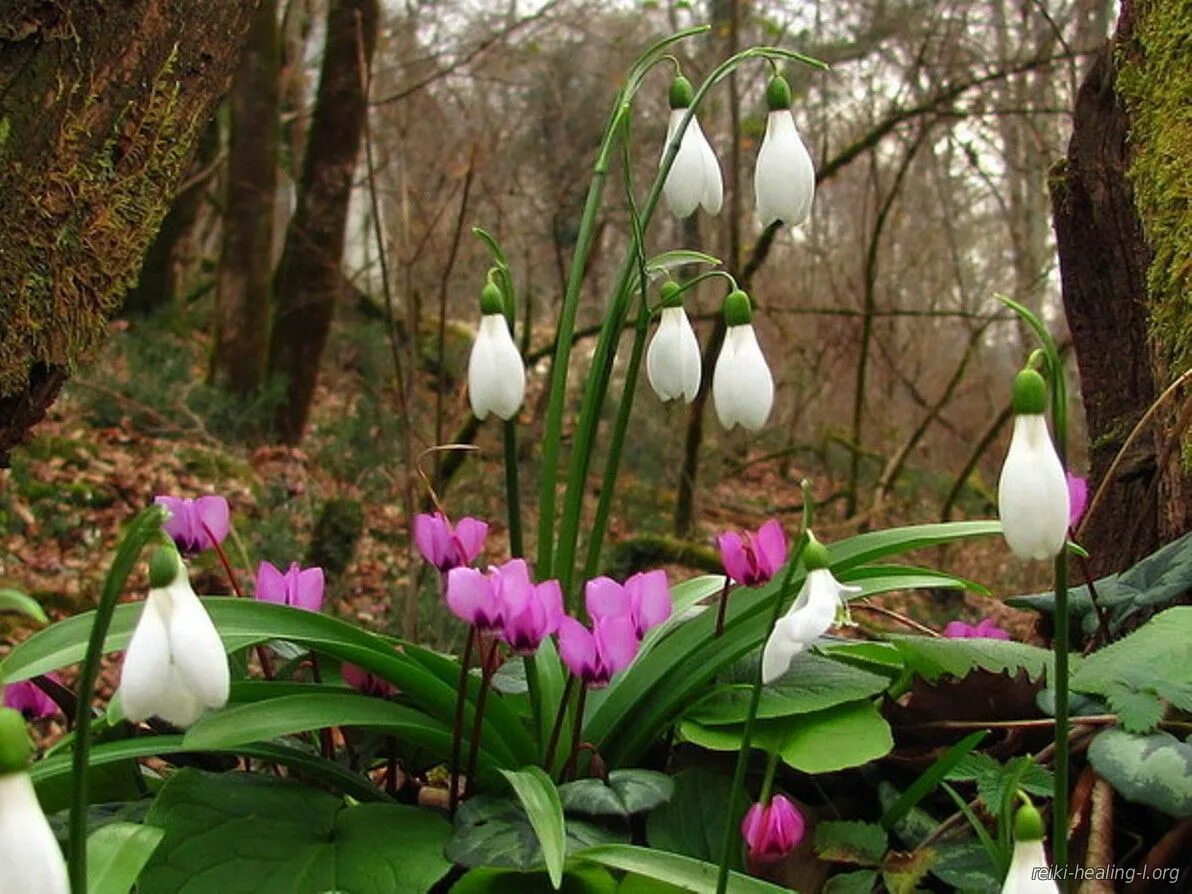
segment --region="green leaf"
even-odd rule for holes
[[[715,894],[718,865],[677,854],[630,845],[629,844],[600,846],[579,852],[577,856],[585,860],[650,878],[696,894]],[[789,890],[736,872],[730,872],[728,890],[736,894],[772,894]]]
[[[517,870],[486,867],[469,870],[451,889],[451,894],[545,894],[555,890],[547,874],[542,872],[522,872]],[[567,869],[564,873],[561,886],[557,889],[565,894],[614,894],[617,890],[617,883],[607,870],[597,866],[579,865]]]
[[[889,684],[890,679],[805,651],[794,658],[788,673],[772,684],[763,687],[757,714],[758,718],[771,718],[808,713],[871,696],[884,690]],[[704,725],[719,725],[745,722],[751,702],[752,685],[735,685],[718,689],[708,698],[700,702],[684,716]]]
[[[986,737],[988,731],[976,731],[952,746],[912,783],[896,802],[885,811],[881,819],[881,826],[886,829],[892,829],[928,794]]]
[[[566,855],[566,830],[562,804],[554,783],[541,768],[532,766],[516,771],[501,771],[516,793],[537,836],[552,884],[556,890],[560,887]]]
[[[13,589],[0,589],[0,613],[7,612],[22,614],[43,624],[49,623],[49,619],[37,601],[25,594]]]
[[[888,637],[902,654],[908,668],[932,682],[945,674],[960,678],[979,668],[997,673],[1007,671],[1013,674],[1025,669],[1033,680],[1047,673],[1050,678],[1054,662],[1051,651],[1023,643],[990,639],[954,639],[895,634]],[[1078,656],[1072,655],[1071,660],[1076,665]]]
[[[452,732],[446,725],[414,708],[342,689],[338,692],[317,692],[279,696],[271,699],[239,705],[208,714],[186,732],[183,742],[188,750],[232,749],[244,744],[322,728],[359,726],[382,731],[401,741],[426,749],[441,757],[450,754]],[[493,756],[482,749],[480,759],[483,764],[491,764]]]
[[[649,811],[669,801],[674,793],[674,781],[667,774],[656,771],[637,769],[625,769],[611,771],[607,782],[596,778],[581,779],[559,786],[559,793],[565,811],[590,815],[610,815],[626,818],[634,814]]]
[[[486,866],[528,870],[541,869],[545,863],[538,836],[521,804],[513,799],[479,795],[464,802],[456,813],[454,833],[446,848],[447,859],[470,868]],[[622,841],[624,837],[594,825],[573,819],[566,819],[566,854],[573,856],[582,849],[596,845]]]
[[[815,832],[815,849],[821,859],[833,862],[844,862],[867,866],[879,866],[888,848],[887,832],[877,824],[858,821],[824,821],[817,824]]]
[[[122,822],[114,822],[103,826],[92,833],[87,840],[88,869],[87,894],[127,894],[134,886],[139,875],[165,835],[162,830],[153,826]]]
[[[341,799],[290,780],[250,774],[207,774],[183,768],[164,785],[146,821],[164,830],[164,838],[141,876],[140,894],[204,894],[215,890],[225,894],[254,894],[261,891],[313,894],[330,891],[391,891],[426,892],[451,869],[441,852],[451,830],[447,822],[432,812],[398,804],[365,804],[348,807]]]
[[[886,889],[892,894],[912,894],[919,890],[918,884],[928,873],[936,858],[934,850],[923,849],[907,853],[891,853],[887,855],[881,867],[881,873]]]
[[[1163,611],[1137,630],[1120,640],[1097,651],[1083,660],[1072,675],[1071,686],[1074,690],[1105,696],[1128,731],[1145,732],[1154,727],[1162,717],[1163,707],[1158,699],[1165,699],[1181,710],[1192,711],[1192,606],[1178,606]]]
[[[1002,875],[992,863],[985,849],[978,842],[963,842],[939,842],[932,846],[937,857],[930,867],[931,873],[955,890],[985,894],[999,894],[1003,881]]]
[[[1114,728],[1099,732],[1089,747],[1088,756],[1093,768],[1126,799],[1153,807],[1176,818],[1192,817],[1192,746],[1161,730],[1144,737]]]
[[[732,785],[730,778],[701,769],[688,769],[674,776],[674,794],[668,803],[653,811],[647,818],[646,835],[649,845],[654,848],[688,856],[718,864],[724,839],[726,823],[739,828],[749,801],[744,790],[738,790],[736,799],[731,801]],[[734,848],[730,856],[730,866],[740,867],[739,849]],[[734,816],[729,816],[725,806],[734,802],[738,808]]]
[[[874,870],[867,869],[838,874],[831,877],[822,888],[824,894],[871,894],[879,874]]]

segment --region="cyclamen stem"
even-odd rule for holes
[[[487,653],[481,647],[482,663],[482,677],[475,712],[466,777],[465,797],[471,796],[475,787],[475,778],[478,765],[485,707],[493,673],[493,665],[500,642],[494,638]]]
[[[206,524],[201,522],[204,531],[211,542],[224,569],[225,573],[234,592],[238,598],[245,598],[239,584],[233,568],[221,544]],[[274,676],[271,661],[263,644],[258,644],[255,649],[265,680],[273,680]]]
[[[449,794],[449,807],[452,817],[458,807],[459,793],[459,769],[461,754],[464,717],[464,708],[466,697],[469,666],[476,632],[474,626],[470,626],[462,656],[453,726],[452,750],[450,767]]]
[[[567,779],[572,777],[576,774],[583,725],[584,713],[588,688],[585,682],[581,681],[573,725],[572,743],[567,763],[564,769],[563,778]]]
[[[721,591],[718,610],[716,625],[714,633],[714,638],[718,638],[723,635],[727,606],[728,596],[732,583],[731,578],[726,575],[724,585]]]
[[[332,727],[325,727],[320,730],[321,749],[323,758],[331,761],[334,757],[334,740]],[[310,654],[312,678],[314,683],[318,684],[322,683],[321,671],[318,654],[312,651]]]
[[[555,756],[566,712],[567,706],[575,678],[570,675],[566,679],[544,758],[544,768],[548,774],[552,774]]]

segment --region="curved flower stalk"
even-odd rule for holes
[[[491,281],[483,289],[481,295],[482,320],[470,355],[468,369],[468,393],[473,412],[481,421],[491,413],[504,420],[510,420],[516,415],[524,400],[525,386],[525,371],[523,359],[514,342],[504,312],[504,303],[499,289]]]
[[[803,223],[810,215],[815,187],[814,165],[797,129],[791,110],[791,93],[788,83],[780,76],[774,76],[768,85],[766,95],[769,110],[764,138],[757,157],[755,172],[755,197],[758,216],[763,228],[779,220],[792,227]]]
[[[846,611],[843,596],[861,592],[861,588],[842,584],[835,579],[830,570],[827,550],[808,533],[811,538],[804,551],[803,560],[807,575],[799,594],[789,611],[778,620],[765,645],[762,658],[762,679],[767,685],[777,679],[788,670],[795,655],[801,653],[835,624],[839,615]]]
[[[1029,802],[1018,809],[1014,822],[1015,841],[1009,869],[1001,890],[1003,894],[1050,894],[1059,890],[1050,872],[1044,850],[1044,825],[1039,813]]]
[[[681,287],[673,282],[666,282],[661,289],[661,312],[658,327],[647,349],[646,362],[648,380],[659,399],[665,402],[681,398],[685,403],[691,403],[698,392],[702,376],[702,361],[699,344],[681,300]]]
[[[324,600],[325,582],[324,570],[317,566],[303,569],[296,563],[292,563],[284,574],[270,562],[262,561],[258,567],[254,594],[257,600],[290,606],[314,612],[320,612]]]
[[[1023,369],[1016,377],[1013,388],[1012,401],[1015,417],[1012,438],[999,480],[998,503],[1005,539],[1016,556],[1023,561],[1055,558],[1065,546],[1070,516],[1070,503],[1068,485],[1064,470],[1048,432],[1045,414],[1047,391],[1043,377],[1032,369]]]
[[[788,546],[786,536],[778,519],[770,519],[755,532],[745,532],[744,536],[731,531],[718,535],[717,543],[726,575],[738,584],[751,587],[767,583],[786,562]]]
[[[796,806],[782,794],[774,796],[768,804],[756,803],[749,808],[741,824],[741,833],[747,847],[749,862],[761,864],[780,861],[793,852],[803,838],[805,830],[805,820]]]
[[[41,808],[27,769],[32,748],[22,715],[13,709],[0,708],[0,885],[4,890],[26,894],[70,894],[70,884],[63,854]]]
[[[424,559],[444,574],[456,567],[470,565],[482,551],[488,530],[488,523],[472,517],[463,517],[454,526],[441,511],[432,514],[420,513],[415,518],[413,528],[415,542]]]
[[[729,431],[738,424],[751,431],[757,431],[765,425],[773,404],[774,387],[771,373],[759,345],[751,322],[752,312],[748,296],[744,291],[734,290],[725,299],[723,311],[728,328],[713,374],[713,399],[717,415],[722,425]]]
[[[663,192],[668,208],[678,218],[687,218],[701,205],[709,215],[718,215],[723,203],[723,178],[715,153],[693,114],[683,132],[675,157],[663,187]],[[661,155],[664,160],[670,145],[677,135],[693,99],[694,92],[691,83],[679,74],[672,83],[669,95],[670,112],[666,141]]]
[[[150,592],[125,655],[118,692],[121,698],[125,716],[135,723],[155,715],[179,727],[187,727],[196,722],[206,710],[221,708],[227,703],[230,680],[228,663],[222,642],[207,612],[191,587],[185,567],[171,548],[160,548],[154,554],[150,563]]]
[[[223,496],[209,495],[194,499],[160,495],[155,497],[154,502],[167,510],[170,514],[162,527],[174,541],[182,555],[193,555],[216,546],[226,538],[230,529],[230,516],[228,502]]]

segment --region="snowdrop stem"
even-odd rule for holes
[[[482,657],[481,669],[482,673],[481,682],[476,704],[466,776],[465,798],[474,792],[476,775],[479,758],[485,708],[493,674],[497,650],[500,644],[494,635],[487,653],[485,653],[482,644],[478,650]]]
[[[453,817],[459,801],[459,775],[464,717],[464,708],[467,692],[468,673],[474,641],[476,637],[475,627],[470,625],[462,655],[453,726],[452,749],[450,768],[449,789],[449,802],[450,812]]]
[[[86,654],[80,674],[77,692],[78,709],[72,753],[72,796],[69,821],[69,850],[68,867],[72,890],[82,892],[88,890],[86,860],[87,812],[89,802],[89,771],[91,707],[105,641],[117,601],[144,547],[159,536],[166,512],[155,504],[141,511],[131,523],[105,580],[92,625]]]
[[[553,774],[554,761],[558,743],[566,714],[566,710],[575,677],[568,674],[562,693],[548,742],[544,758],[544,768],[548,774]]]
[[[724,626],[728,597],[731,586],[731,578],[726,575],[724,585],[721,591],[714,635],[714,639],[722,636],[724,630]]]

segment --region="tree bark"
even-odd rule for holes
[[[277,21],[277,0],[263,0],[254,18],[229,99],[231,122],[227,185],[221,253],[216,298],[216,333],[212,380],[242,397],[255,391],[262,384],[267,356],[272,279],[272,255],[274,210],[277,182],[279,84],[279,39]]]
[[[67,4],[19,0],[5,4],[0,15],[0,301],[0,464],[6,463],[9,452],[44,414],[73,368],[98,346],[137,273],[216,101],[225,90],[255,3],[250,0],[193,0],[183,6],[158,0],[83,1]]]
[[[282,377],[286,383],[286,400],[276,415],[276,437],[291,445],[302,439],[314,394],[320,361],[343,280],[340,272],[348,206],[366,111],[359,61],[362,53],[366,65],[371,58],[377,32],[378,8],[376,0],[332,0],[328,8],[327,37],[315,109],[293,216],[274,283],[275,318],[269,353],[268,375]]]

